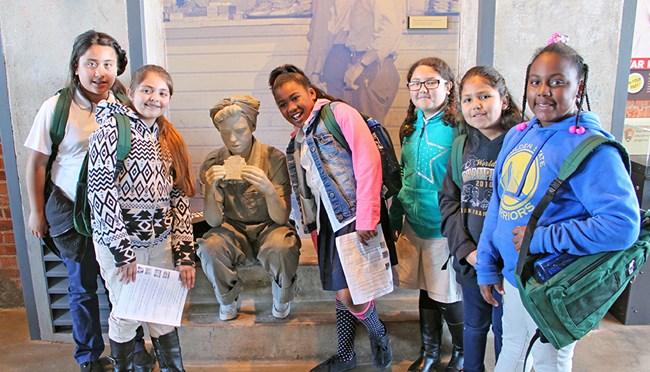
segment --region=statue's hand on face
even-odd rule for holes
[[[242,169],[241,173],[242,179],[248,182],[259,191],[263,193],[264,195],[269,196],[275,194],[275,188],[271,181],[268,178],[265,172],[259,168],[251,165],[247,165]]]

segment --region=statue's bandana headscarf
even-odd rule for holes
[[[259,112],[260,101],[251,96],[244,95],[225,98],[217,102],[210,110],[210,116],[215,126],[218,130],[218,124],[224,120],[239,114],[245,117],[252,131],[255,131]]]

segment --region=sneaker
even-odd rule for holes
[[[356,355],[349,361],[343,361],[339,359],[338,355],[334,355],[327,360],[310,370],[310,372],[338,372],[347,371],[355,368],[357,364],[356,359]]]
[[[280,319],[284,319],[289,315],[290,311],[290,302],[284,303],[280,303],[278,300],[277,302],[274,298],[273,303],[272,314],[275,318]]]
[[[383,369],[388,367],[392,361],[392,350],[387,333],[377,340],[371,340],[371,350],[373,362],[374,366],[379,369]]]
[[[229,304],[220,304],[219,315],[220,320],[224,321],[228,321],[234,319],[238,316],[238,312],[239,308],[238,300],[236,298],[236,300]]]

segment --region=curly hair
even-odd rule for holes
[[[441,59],[436,57],[426,57],[415,62],[410,68],[407,74],[407,82],[409,82],[416,68],[420,66],[429,66],[439,73],[443,79],[447,80],[451,85],[451,87],[445,103],[445,111],[443,115],[443,120],[446,125],[456,127],[457,104],[458,100],[454,75],[449,65]],[[414,103],[410,101],[407,111],[407,115],[400,128],[399,134],[400,140],[411,135],[415,129],[414,124],[417,117],[417,111]]]

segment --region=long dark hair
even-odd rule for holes
[[[416,68],[420,66],[428,66],[432,68],[441,75],[441,77],[449,82],[451,86],[445,105],[445,111],[442,118],[445,124],[452,127],[456,126],[457,102],[458,101],[454,74],[448,64],[442,59],[435,57],[426,57],[415,62],[410,68],[407,74],[407,82],[409,82]],[[407,115],[402,124],[399,131],[400,139],[410,136],[415,130],[414,124],[417,117],[417,110],[412,100],[409,100],[409,105],[407,111]]]
[[[525,107],[527,102],[527,91],[531,66],[540,56],[546,53],[554,54],[568,60],[577,70],[579,80],[582,80],[583,86],[579,99],[576,99],[576,106],[578,109],[578,113],[576,116],[576,125],[578,125],[580,114],[583,110],[583,104],[586,100],[588,110],[591,111],[588,93],[587,92],[587,83],[589,71],[589,67],[584,61],[583,57],[578,54],[574,49],[562,42],[555,42],[537,50],[526,70],[525,83],[522,104],[522,111],[525,111]],[[525,120],[522,115],[522,121]]]
[[[181,135],[168,120],[163,114],[155,120],[159,127],[159,135],[162,151],[162,153],[168,155],[171,159],[174,179],[174,183],[178,189],[188,196],[193,196],[195,192],[195,187],[192,172],[190,158],[185,141]],[[165,81],[169,89],[170,96],[173,95],[173,84],[170,74],[163,68],[156,65],[144,65],[133,73],[130,89],[133,93],[146,77],[149,73],[157,75]],[[132,103],[131,108],[135,111]]]
[[[459,94],[462,100],[462,94],[465,83],[470,79],[476,77],[482,78],[483,82],[496,90],[502,98],[505,98],[507,102],[506,108],[502,111],[499,123],[499,127],[503,132],[507,131],[518,123],[519,123],[522,117],[522,112],[518,105],[513,101],[512,96],[507,87],[504,77],[494,68],[490,66],[476,66],[468,70],[462,78],[459,84]],[[470,138],[475,138],[478,134],[479,130],[468,124],[463,115],[459,115],[458,121],[461,131],[470,134]]]
[[[94,45],[108,46],[114,49],[117,57],[117,76],[119,76],[125,71],[128,61],[126,53],[115,39],[111,36],[105,33],[96,31],[91,29],[77,36],[74,42],[69,64],[69,79],[68,86],[73,93],[75,89],[83,90],[76,72],[79,65],[79,59]],[[117,93],[125,94],[124,87],[116,78],[112,90]]]

